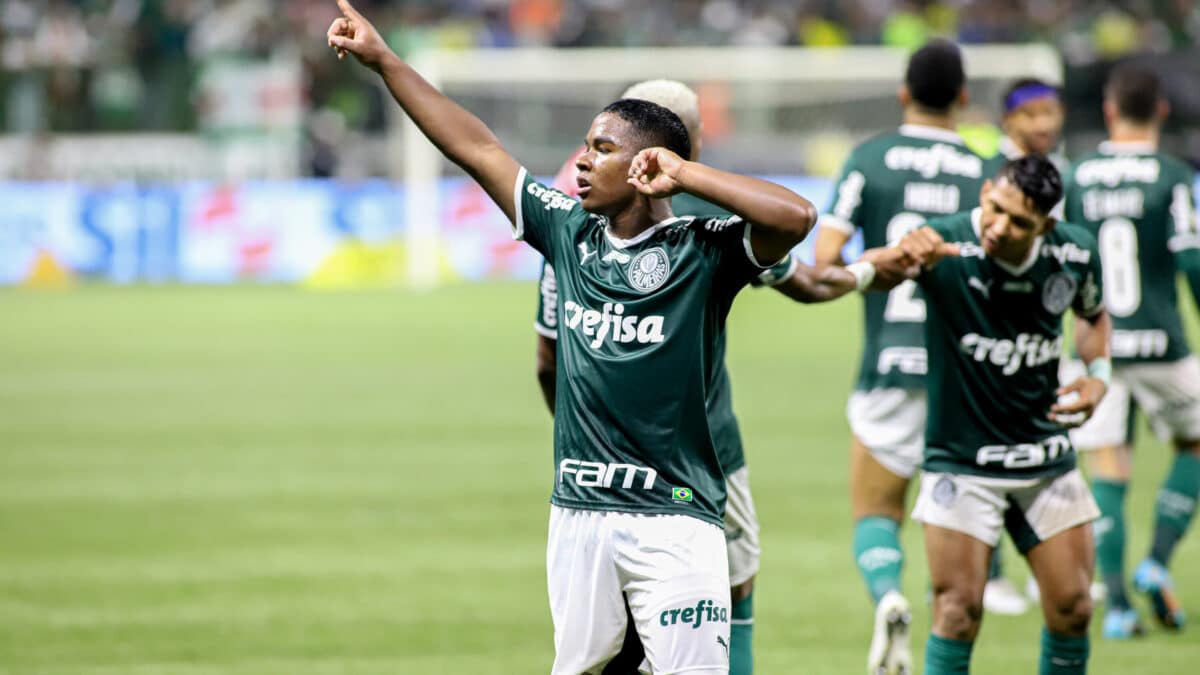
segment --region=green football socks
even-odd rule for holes
[[[926,644],[924,675],[966,675],[969,670],[973,642],[944,638],[931,633]]]
[[[889,518],[871,515],[860,520],[855,524],[853,544],[856,564],[875,604],[889,591],[899,590],[903,560],[903,554],[898,536],[899,523]]]
[[[733,604],[732,609],[731,634],[729,655],[730,659],[730,675],[753,675],[753,656],[752,649],[753,627],[753,592],[744,598]]]
[[[1092,492],[1100,511],[1100,518],[1096,520],[1093,526],[1097,555],[1098,570],[1107,590],[1107,604],[1110,609],[1129,609],[1130,605],[1126,591],[1124,558],[1126,537],[1125,528],[1124,503],[1128,483],[1110,481],[1098,478],[1093,481]]]
[[[1188,452],[1177,452],[1170,471],[1159,492],[1156,502],[1154,536],[1151,551],[1151,558],[1166,567],[1177,544],[1187,530],[1195,512],[1197,498],[1200,494],[1200,458]]]
[[[1041,653],[1039,661],[1039,675],[1085,675],[1089,653],[1089,638],[1085,636],[1071,636],[1057,635],[1043,627]]]

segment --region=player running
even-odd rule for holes
[[[1042,675],[1084,674],[1089,651],[1087,631],[1092,607],[1089,591],[1094,555],[1090,522],[1100,513],[1078,468],[1065,426],[1082,422],[1102,399],[1112,367],[1108,354],[1111,324],[1101,302],[1102,274],[1096,240],[1084,227],[1057,222],[1048,214],[1062,196],[1061,178],[1051,162],[1040,154],[1009,161],[982,188],[979,209],[936,220],[903,238],[900,248],[885,249],[893,256],[923,262],[918,277],[929,312],[925,327],[929,358],[929,411],[921,483],[912,518],[923,523],[933,591],[933,626],[926,648],[926,675],[966,673],[982,616],[982,600],[990,557],[1005,529],[1039,581],[1045,621],[1039,670]],[[1058,389],[1058,367],[1063,340],[1062,315],[1070,307],[1075,314],[1075,347],[1087,366],[1087,374]]]
[[[730,675],[753,675],[753,592],[760,559],[759,526],[752,497],[739,426],[732,407],[732,389],[724,361],[725,340],[722,334],[717,359],[719,366],[708,399],[709,420],[720,464],[725,476],[727,497],[724,519],[731,590]],[[790,255],[784,262],[762,273],[752,284],[770,286],[800,302],[824,302],[858,289],[861,277],[854,274],[860,267],[827,266],[819,269],[804,265]],[[547,405],[554,412],[558,318],[556,283],[552,266],[544,261],[538,287],[538,306],[534,327],[537,334],[537,378]],[[691,160],[698,161],[702,144],[700,112],[696,94],[681,81],[651,80],[632,85],[620,98],[648,100],[677,113],[692,140]],[[672,212],[724,218],[730,217],[722,208],[683,193],[671,197]],[[616,664],[629,673],[641,662],[640,644],[627,636],[625,646],[606,672],[614,671]],[[555,179],[555,187],[570,195],[576,192],[578,151],[563,165]]]
[[[730,609],[728,568],[722,531],[725,485],[707,414],[707,395],[720,364],[718,348],[729,306],[742,285],[787,255],[815,224],[815,210],[806,200],[780,186],[687,161],[691,148],[687,130],[675,114],[651,102],[624,99],[606,107],[594,120],[586,138],[587,152],[579,158],[579,201],[535,182],[481,121],[437,91],[391,51],[375,29],[345,0],[337,1],[344,15],[332,23],[327,38],[340,57],[349,52],[381,75],[396,101],[443,154],[470,173],[511,220],[515,237],[527,241],[550,261],[556,273],[560,325],[555,413],[555,475],[546,566],[556,649],[553,674],[576,675],[600,670],[617,653],[625,632],[627,599],[652,672],[727,673]],[[673,215],[667,197],[685,191],[737,214],[723,219]]]
[[[1153,425],[1173,439],[1177,455],[1156,500],[1153,542],[1148,556],[1135,568],[1133,586],[1149,596],[1156,618],[1168,628],[1181,628],[1185,617],[1167,569],[1172,553],[1191,522],[1200,492],[1200,362],[1189,350],[1176,300],[1177,271],[1185,271],[1194,296],[1200,297],[1200,254],[1193,202],[1194,173],[1184,162],[1158,150],[1159,135],[1169,109],[1153,72],[1127,65],[1114,71],[1105,89],[1104,112],[1110,138],[1094,153],[1082,158],[1068,183],[1066,209],[1068,220],[1088,226],[1097,236],[1103,258],[1108,309],[1114,325],[1112,348],[1115,366],[1111,391],[1091,421],[1072,434],[1075,445],[1088,453],[1093,492],[1102,514],[1096,525],[1098,563],[1108,598],[1102,634],[1114,640],[1140,635],[1142,627],[1126,593],[1124,561],[1125,541],[1124,503],[1131,472],[1132,451],[1125,435],[1133,403],[1146,412]]]
[[[909,482],[920,464],[926,415],[925,378],[927,367],[922,326],[926,316],[925,303],[916,282],[904,282],[888,294],[867,294],[864,301],[864,343],[858,378],[846,409],[851,431],[850,476],[855,562],[877,607],[867,665],[869,674],[907,672],[912,669],[908,643],[909,603],[900,591],[903,556],[899,535]],[[867,249],[897,241],[931,217],[957,213],[975,206],[989,164],[969,150],[955,131],[957,112],[968,101],[961,55],[955,44],[935,40],[911,55],[899,97],[905,121],[898,131],[874,137],[854,149],[835,185],[830,212],[822,217],[816,245],[817,264],[839,263],[843,246],[860,229]]]

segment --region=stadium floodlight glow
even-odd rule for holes
[[[909,51],[890,47],[813,48],[674,47],[670,48],[586,48],[564,49],[542,48],[436,50],[417,51],[408,61],[431,84],[450,93],[499,84],[538,85],[585,82],[617,86],[652,78],[669,78],[691,83],[720,81],[740,83],[783,84],[853,84],[845,97],[802,90],[790,99],[776,99],[779,105],[797,105],[818,98],[825,102],[852,101],[856,96],[854,89],[866,85],[893,93],[901,80]],[[439,201],[436,187],[441,174],[441,155],[398,107],[390,105],[389,156],[399,159],[390,165],[391,178],[406,183],[408,281],[415,288],[432,288],[438,281]],[[1063,81],[1063,66],[1059,54],[1047,44],[963,46],[964,63],[970,80],[1007,81],[1021,77],[1036,77],[1055,85]]]

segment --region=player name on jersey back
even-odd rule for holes
[[[821,224],[847,232],[862,230],[865,248],[883,247],[895,242],[933,217],[949,215],[977,206],[981,185],[997,165],[971,152],[958,135],[948,130],[907,124],[896,132],[879,135],[854,148],[833,191],[832,203]],[[896,388],[923,389],[928,366],[922,326],[926,316],[925,299],[915,282],[905,282],[887,294],[873,293],[864,295],[864,342],[856,389]]]
[[[1103,261],[1108,310],[1113,320],[1112,357],[1118,362],[1179,360],[1189,353],[1177,304],[1175,254],[1198,245],[1192,193],[1193,175],[1191,169],[1179,161],[1146,145],[1107,143],[1079,161],[1066,185],[1065,215],[1068,221],[1084,225],[1096,236]]]

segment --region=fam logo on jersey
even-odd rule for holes
[[[960,349],[969,357],[980,363],[987,362],[1002,368],[1001,372],[1005,375],[1012,376],[1024,367],[1031,368],[1044,365],[1059,358],[1063,341],[1062,336],[1047,336],[1039,334],[1019,333],[1015,340],[985,337],[975,333],[969,333],[960,339]]]
[[[604,463],[567,458],[560,461],[558,482],[562,483],[569,475],[573,476],[575,484],[581,487],[593,487],[612,488],[619,473],[621,477],[620,487],[624,489],[632,489],[641,478],[641,489],[646,490],[652,489],[657,478],[657,472],[652,468],[623,463]]]
[[[673,608],[662,611],[660,615],[660,625],[665,627],[676,625],[687,626],[693,629],[697,629],[705,623],[729,623],[728,608],[718,605],[714,600],[700,600],[696,605],[679,608]]]
[[[635,289],[645,292],[653,291],[661,286],[669,276],[670,268],[670,263],[665,250],[659,246],[638,253],[629,265],[627,276],[629,282]]]
[[[976,463],[982,466],[998,464],[1007,469],[1018,469],[1036,467],[1051,462],[1068,453],[1073,452],[1073,448],[1067,435],[1063,434],[1046,438],[1039,442],[1008,445],[993,445],[983,446],[977,449]]]
[[[1058,272],[1049,276],[1043,285],[1042,300],[1044,308],[1052,314],[1062,314],[1070,305],[1075,296],[1078,287],[1078,283],[1074,276],[1066,272]]]

